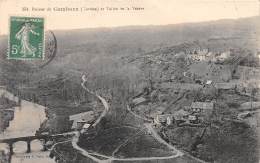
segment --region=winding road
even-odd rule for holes
[[[175,148],[175,147],[169,144],[162,139],[153,128],[151,123],[145,123],[144,126],[148,131],[158,142],[163,144],[167,146],[172,152],[173,153],[171,156],[157,157],[146,157],[126,158],[117,158],[113,156],[107,156],[102,154],[90,152],[82,148],[77,144],[79,140],[80,134],[80,132],[75,132],[75,134],[71,141],[72,143],[73,148],[77,150],[79,153],[96,162],[101,163],[110,163],[113,161],[141,161],[158,160],[171,159],[183,156],[183,153]],[[88,89],[85,85],[87,81],[86,77],[84,74],[82,77],[82,81],[81,85],[83,89],[95,96],[101,101],[105,109],[104,110],[101,114],[100,116],[93,125],[94,127],[100,122],[102,118],[106,116],[106,115],[109,110],[109,105],[105,99],[96,93]],[[137,117],[147,121],[148,119],[142,118],[141,116],[137,115],[133,112],[132,113],[133,115]],[[125,144],[130,138],[129,139],[119,146],[115,151],[119,150],[119,148]],[[94,156],[102,157],[105,159],[103,160],[99,159]],[[128,107],[127,110],[131,111]]]
[[[152,123],[152,120],[145,117],[143,117],[137,114],[132,111],[129,105],[127,105],[127,109],[130,113],[136,117],[145,121],[147,121],[151,123]]]
[[[96,93],[88,89],[85,85],[85,84],[87,81],[86,77],[84,74],[82,77],[82,82],[81,84],[82,88],[91,94],[97,97],[102,103],[105,109],[104,110],[101,114],[99,118],[97,119],[93,125],[93,127],[95,127],[107,113],[109,110],[109,105],[106,100]],[[77,132],[73,138],[72,140],[72,144],[73,148],[77,150],[83,155],[91,159],[96,162],[104,162],[104,160],[101,160],[91,155],[91,153],[78,146],[77,144],[79,140],[80,134],[80,132]],[[105,157],[101,155],[99,155],[102,157]]]
[[[106,116],[106,115],[109,110],[109,105],[107,101],[102,97],[96,93],[88,89],[85,85],[85,84],[87,81],[86,77],[84,74],[82,77],[82,82],[81,84],[82,88],[91,94],[97,97],[102,103],[105,109],[104,110],[99,117],[95,122],[93,125],[94,128],[99,122],[100,122],[102,118]]]

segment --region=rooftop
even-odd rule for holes
[[[191,108],[195,108],[208,109],[213,109],[214,105],[214,103],[212,102],[194,102],[191,104]]]
[[[93,119],[94,115],[94,112],[92,111],[87,111],[89,112],[85,112],[77,114],[76,114],[69,116],[69,120],[71,121],[72,120],[76,120],[80,121],[85,120],[89,120]]]

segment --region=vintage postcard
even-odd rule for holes
[[[260,0],[83,0],[0,0],[0,159],[0,163],[259,163],[260,111]]]

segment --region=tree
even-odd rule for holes
[[[253,109],[253,99],[257,93],[257,91],[258,91],[256,87],[253,83],[249,83],[248,87],[249,87],[251,91],[250,94],[250,101],[251,109]]]

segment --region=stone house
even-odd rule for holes
[[[171,114],[161,114],[163,115],[159,115],[155,116],[154,120],[154,124],[157,125],[171,125],[173,122],[173,115]]]
[[[191,108],[192,114],[199,116],[201,119],[205,120],[209,120],[213,112],[214,107],[214,103],[212,102],[194,102],[191,104]]]
[[[73,121],[72,127],[70,128],[74,129],[78,129],[82,127],[85,123],[92,123],[90,122],[94,121],[95,118],[94,113],[93,111],[87,111],[89,112],[85,112],[69,116],[69,120],[72,121]]]

